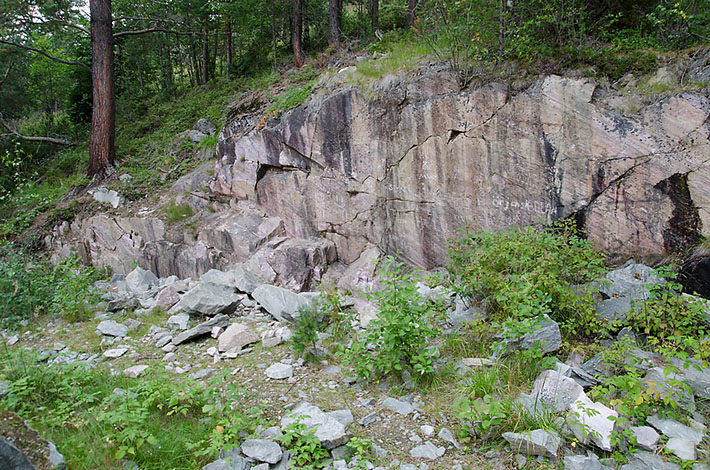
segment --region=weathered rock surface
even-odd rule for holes
[[[172,339],[172,344],[176,346],[191,340],[211,333],[212,328],[216,326],[225,327],[229,324],[229,316],[222,314],[220,314],[190,329],[179,334]]]
[[[271,464],[275,464],[279,462],[283,456],[283,452],[279,444],[271,440],[265,439],[247,439],[242,443],[241,448],[242,452],[247,456],[261,462],[266,462]]]
[[[536,397],[539,401],[558,412],[567,410],[571,404],[575,402],[583,392],[583,388],[572,379],[564,376],[555,371],[549,370],[541,373],[534,383],[533,387],[532,396]]]
[[[540,456],[551,458],[556,458],[561,441],[558,435],[554,433],[540,429],[519,433],[506,432],[501,435],[510,445],[513,452],[520,453],[525,455]]]
[[[113,320],[103,320],[97,325],[96,330],[98,333],[109,336],[118,337],[126,337],[129,328],[125,325],[117,322]]]
[[[233,323],[218,337],[218,350],[222,352],[234,349],[238,351],[242,349],[245,346],[259,341],[261,339],[250,328],[245,325],[237,323]]]
[[[210,316],[220,313],[232,313],[243,297],[235,292],[234,288],[225,285],[208,282],[200,282],[181,297],[180,301],[175,304],[168,312],[172,314],[182,312],[190,314],[200,314]]]
[[[321,442],[325,448],[330,449],[343,445],[350,439],[350,434],[346,431],[346,427],[334,418],[328,415],[318,408],[305,402],[296,406],[291,414],[283,417],[280,424],[282,428],[294,422],[300,416],[304,417],[303,422],[309,430],[313,429],[315,435]]]
[[[570,409],[566,416],[567,423],[579,441],[585,443],[592,442],[601,449],[607,451],[611,451],[611,434],[614,428],[615,422],[609,417],[618,418],[618,413],[600,403],[592,402],[583,392],[576,401],[570,405]]]
[[[461,92],[449,73],[424,73],[411,82],[389,77],[371,85],[369,92],[351,87],[325,96],[319,93],[272,125],[258,132],[256,111],[237,112],[222,131],[218,145],[218,161],[211,189],[218,194],[255,201],[271,215],[283,219],[287,233],[299,237],[323,236],[335,242],[340,258],[347,263],[356,260],[369,243],[389,253],[401,252],[405,260],[424,269],[443,264],[446,257],[446,240],[468,221],[474,229],[497,230],[577,214],[592,240],[613,254],[659,254],[708,229],[710,200],[704,190],[710,179],[710,169],[707,165],[710,100],[702,95],[688,92],[664,98],[641,109],[633,118],[612,110],[613,99],[624,98],[607,89],[602,94],[594,80],[548,76],[513,96],[504,85],[493,83]],[[679,198],[679,194],[689,194],[690,201]]]
[[[256,288],[252,294],[253,298],[269,313],[276,319],[280,321],[287,320],[291,321],[299,316],[299,308],[307,308],[311,306],[314,298],[318,295],[314,293],[303,293],[297,294],[286,289],[275,286],[265,284]]]

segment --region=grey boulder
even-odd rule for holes
[[[128,332],[128,327],[113,320],[103,320],[97,325],[96,330],[99,333],[107,336],[120,337],[125,337]]]
[[[302,402],[294,408],[291,414],[283,417],[280,424],[282,428],[284,428],[298,419],[302,416],[302,423],[305,424],[307,430],[314,430],[315,435],[326,449],[332,449],[338,447],[347,443],[351,437],[344,425],[318,408],[306,402]]]
[[[312,307],[314,299],[319,295],[316,293],[303,293],[297,294],[291,291],[275,286],[265,284],[258,287],[253,291],[252,296],[264,309],[276,319],[280,321],[286,320],[291,321],[295,320],[300,314],[299,309]]]
[[[220,313],[224,313],[228,314],[233,313],[243,297],[235,292],[234,288],[228,286],[206,282],[201,282],[184,294],[180,300],[168,312],[172,314],[183,312],[190,314],[200,314],[208,316],[212,316]]]
[[[247,456],[261,462],[275,464],[279,462],[283,456],[283,452],[279,444],[272,440],[264,439],[247,439],[242,443],[241,448],[242,453]]]
[[[531,456],[542,456],[550,458],[556,458],[558,449],[561,442],[560,438],[557,434],[541,429],[519,433],[505,432],[502,436],[510,445],[513,452]]]
[[[198,325],[193,328],[183,332],[174,337],[171,343],[176,346],[191,340],[211,333],[213,327],[226,327],[229,323],[229,317],[226,315],[218,315]]]

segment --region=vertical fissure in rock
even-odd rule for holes
[[[663,232],[664,247],[667,252],[672,253],[682,252],[696,244],[702,237],[702,224],[698,210],[691,197],[688,185],[688,175],[677,173],[655,185],[654,187],[670,197],[673,207],[672,216]]]

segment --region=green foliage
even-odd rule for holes
[[[591,291],[576,289],[572,286],[596,279],[604,272],[603,257],[568,224],[558,224],[550,228],[542,230],[530,227],[494,233],[468,233],[451,244],[450,251],[451,262],[448,268],[451,275],[453,289],[464,297],[479,300],[487,298],[489,302],[489,311],[494,321],[521,320],[544,314],[550,315],[566,333],[593,335],[599,332],[600,323],[596,315]]]
[[[295,327],[293,331],[293,335],[291,339],[293,351],[299,356],[303,355],[308,361],[314,361],[317,357],[317,345],[318,337],[317,333],[325,329],[325,325],[322,314],[316,306],[308,308],[299,308],[300,314],[295,323]]]
[[[656,271],[657,275],[668,280],[664,285],[649,285],[650,293],[648,299],[634,302],[632,310],[627,314],[626,324],[636,331],[642,332],[653,339],[650,341],[659,347],[670,347],[676,349],[686,349],[680,338],[703,338],[707,332],[706,319],[707,306],[705,300],[684,296],[682,292],[683,286],[676,281],[677,276],[672,267],[667,267]]]
[[[92,308],[100,299],[100,295],[93,287],[95,281],[108,277],[108,269],[96,269],[92,266],[83,266],[77,257],[73,257],[55,264],[52,273],[52,281],[54,288],[51,311],[54,315],[62,317],[71,322],[84,321],[89,319],[92,313]]]
[[[392,373],[399,374],[406,369],[412,369],[418,377],[434,373],[433,362],[437,351],[426,348],[427,342],[439,336],[439,330],[432,324],[434,309],[418,292],[415,275],[405,273],[403,263],[399,263],[392,256],[386,259],[386,268],[377,272],[382,276],[381,289],[370,292],[369,297],[378,306],[379,316],[370,323],[362,336],[354,339],[350,348],[344,351],[344,356],[347,362],[353,365],[357,373],[364,378],[384,376]]]
[[[98,302],[98,295],[91,290],[95,281],[105,276],[105,272],[91,267],[82,266],[76,258],[64,260],[53,267],[45,260],[39,260],[20,250],[3,243],[0,248],[0,322],[3,327],[17,327],[22,321],[36,318],[44,314],[51,314],[65,318],[70,322],[88,319],[92,303]]]
[[[179,204],[171,203],[166,205],[164,209],[165,218],[166,222],[171,223],[175,223],[180,222],[192,216],[193,214],[192,208],[187,204]]]
[[[89,369],[80,365],[38,364],[35,353],[6,349],[0,353],[0,378],[10,384],[10,392],[0,400],[0,409],[16,412],[44,435],[60,444],[70,469],[122,468],[121,458],[128,458],[145,470],[158,470],[168,468],[200,468],[212,460],[224,449],[238,445],[239,433],[250,432],[261,422],[259,409],[242,410],[239,405],[250,400],[245,391],[238,388],[226,377],[218,377],[210,387],[204,388],[200,385],[158,372],[137,381],[128,381],[124,376],[114,376],[100,369]]]
[[[308,430],[303,421],[307,416],[297,416],[293,422],[283,428],[283,435],[276,438],[284,447],[292,453],[293,464],[295,468],[299,468],[311,470],[327,467],[327,463],[323,461],[329,457],[329,453],[322,445],[319,440],[315,435],[313,430]]]
[[[305,84],[298,86],[292,86],[283,94],[277,97],[271,97],[273,104],[267,109],[265,113],[267,117],[274,117],[279,115],[284,112],[301,105],[311,94],[312,90],[317,81],[313,80]]]

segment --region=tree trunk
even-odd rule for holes
[[[90,0],[91,37],[92,51],[92,77],[93,97],[92,120],[89,142],[89,161],[88,176],[102,178],[110,174],[113,170],[115,162],[115,105],[113,41],[111,0]]]
[[[293,5],[293,22],[292,41],[295,61],[298,68],[302,67],[304,63],[304,54],[302,46],[302,0],[294,0]]]
[[[342,0],[329,0],[329,46],[339,48],[340,44],[341,21],[342,13]]]
[[[379,29],[379,0],[371,0],[370,9],[370,15],[371,25],[374,31]]]
[[[232,39],[232,23],[229,19],[226,24],[226,39],[225,37],[226,45],[227,78],[229,77],[231,72],[233,60]]]
[[[415,12],[416,8],[418,4],[418,0],[408,0],[408,6],[406,14],[405,23],[405,29],[411,28],[414,22]]]
[[[206,84],[209,79],[209,46],[208,25],[208,21],[209,20],[205,19],[203,30],[203,40],[202,75],[202,80],[201,84]]]
[[[273,1],[271,6],[272,8],[271,14],[272,13],[271,23],[272,35],[272,50],[273,60],[272,67],[273,71],[276,71],[277,65],[277,46],[276,23],[276,8]]]

